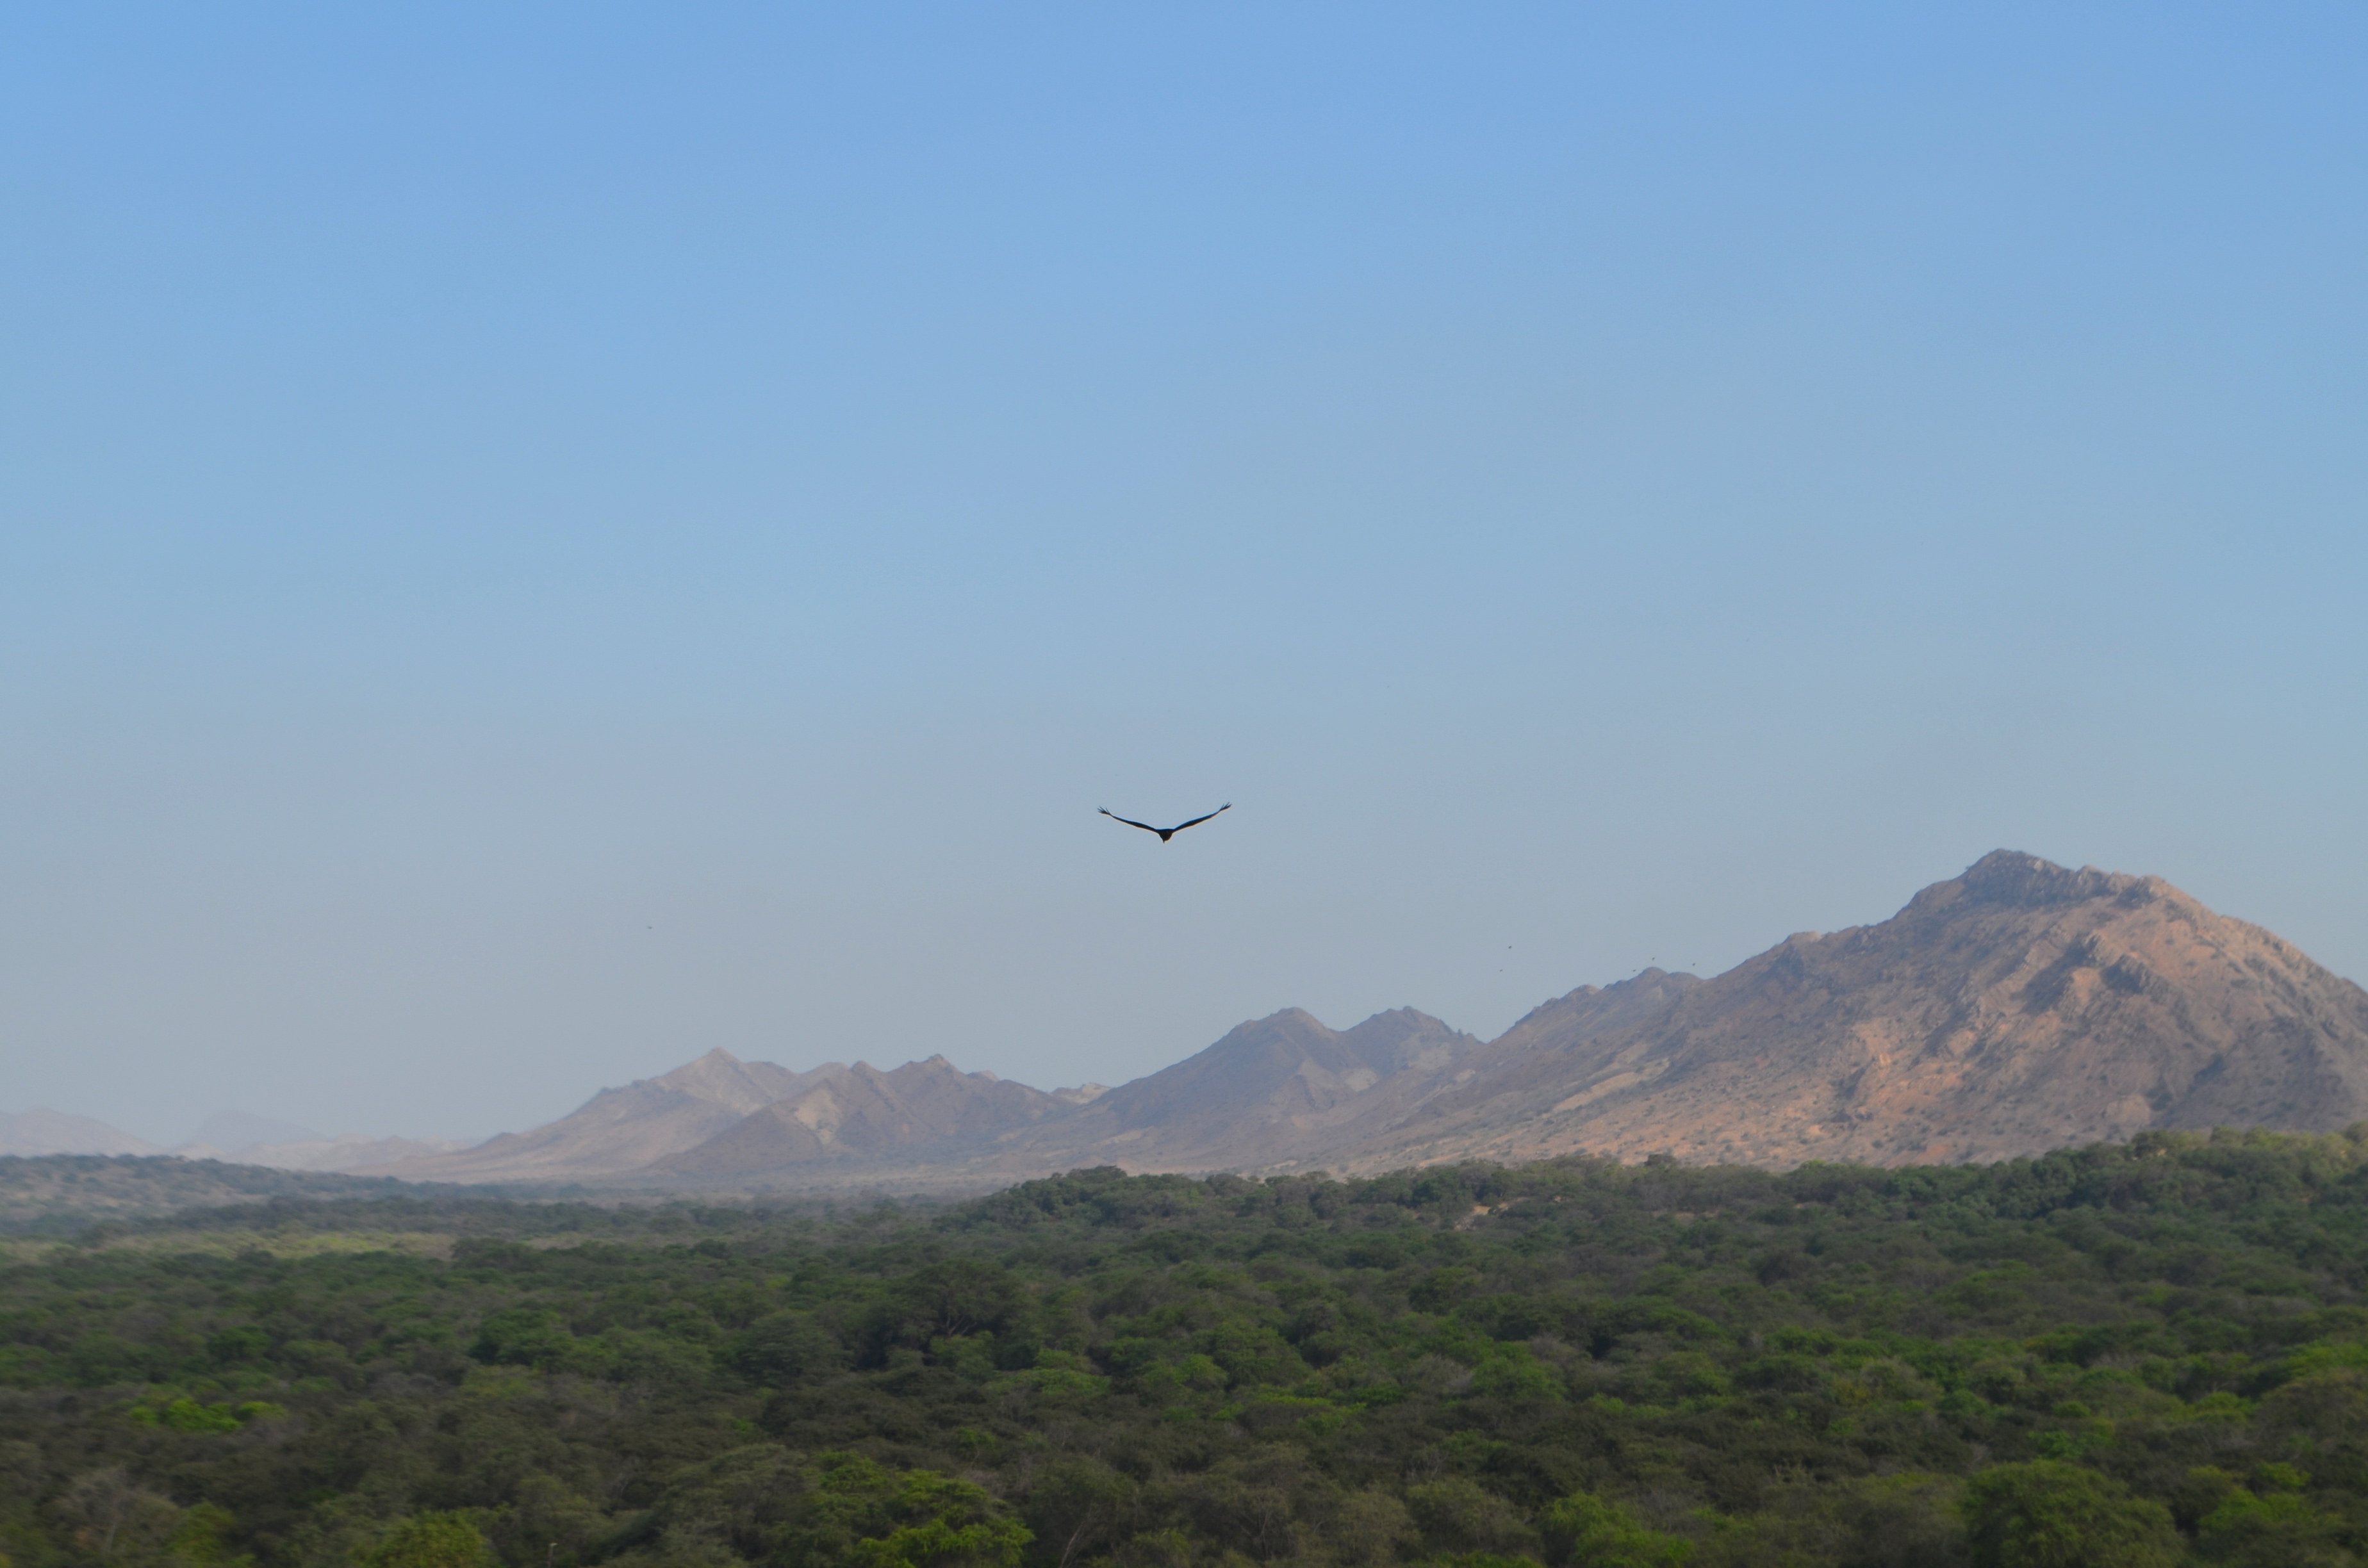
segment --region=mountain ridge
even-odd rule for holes
[[[1488,1041],[1406,1006],[1337,1030],[1296,1006],[1243,1022],[1200,1052],[1121,1085],[1042,1091],[931,1055],[891,1069],[831,1061],[800,1072],[713,1050],[659,1076],[598,1091],[565,1118],[461,1151],[355,1139],[290,1147],[290,1163],[447,1182],[582,1182],[609,1187],[993,1187],[1067,1168],[1113,1164],[1134,1171],[1370,1172],[1443,1162],[1585,1154],[1787,1165],[1815,1159],[1886,1164],[1994,1160],[2161,1128],[2232,1124],[2325,1131],[2368,1117],[2368,994],[2264,928],[2219,915],[2160,878],[2062,866],[2005,849],[1917,892],[1889,918],[1830,933],[1798,932],[1710,979],[1656,969],[1547,1000]]]

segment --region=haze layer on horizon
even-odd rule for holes
[[[1286,1004],[1341,1024],[1403,1004],[1491,1035],[1545,996],[1658,964],[1712,973],[1794,929],[1871,922],[1995,846],[2157,874],[2368,976],[2362,879],[2368,296],[2360,290],[2368,20],[2352,7],[1803,8],[1228,8],[1121,17],[1104,8],[602,11],[426,6],[377,15],[19,8],[0,42],[0,1110],[45,1103],[171,1142],[224,1105],[339,1131],[464,1135],[530,1124],[715,1046],[786,1064],[945,1054],[1044,1086],[1137,1076]],[[1093,812],[1176,821],[1232,800],[1233,812],[1164,846]]]

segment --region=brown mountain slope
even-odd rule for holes
[[[710,1139],[660,1159],[647,1169],[659,1177],[713,1179],[755,1176],[819,1161],[869,1161],[925,1156],[933,1146],[971,1143],[1051,1116],[1074,1114],[1073,1102],[986,1073],[962,1074],[940,1054],[883,1073],[861,1062],[798,1093],[760,1108]]]
[[[1824,936],[1802,934],[1676,998],[1664,1012],[1611,1030],[1588,1030],[1542,1008],[1473,1059],[1474,1079],[1428,1102],[1406,1125],[1321,1156],[1337,1167],[1365,1170],[1452,1158],[1524,1159],[1580,1150],[1631,1158],[1663,1150],[1683,1159],[1788,1165],[1811,1158],[1891,1164],[2003,1158],[2161,1127],[2237,1125],[2331,1130],[2368,1116],[2368,994],[2265,930],[2215,914],[2160,879],[2069,869],[2003,850],[1922,892],[1888,922]]]
[[[682,1068],[622,1087],[602,1090],[571,1115],[527,1132],[503,1134],[463,1153],[370,1166],[372,1174],[442,1181],[570,1180],[630,1171],[699,1144],[732,1127],[761,1107],[799,1093],[849,1070],[836,1062],[799,1074],[770,1063],[743,1062],[719,1047]]]

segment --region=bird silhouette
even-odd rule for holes
[[[1119,816],[1104,808],[1099,809],[1099,812],[1125,824],[1156,834],[1163,843],[1167,842],[1176,833],[1205,822],[1231,808],[1229,801],[1215,811],[1167,828],[1161,828]]]

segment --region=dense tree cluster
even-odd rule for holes
[[[0,1550],[13,1568],[79,1562],[273,1568],[687,1567],[1013,1568],[1593,1564],[2349,1564],[2368,1555],[2368,1129],[2332,1138],[2166,1135],[1986,1168],[1739,1170],[1587,1162],[1432,1169],[1368,1180],[1143,1177],[1085,1170],[960,1206],[843,1214],[507,1204],[302,1201],[43,1250],[0,1271]],[[205,1229],[462,1233],[443,1259],[391,1252],[204,1251]]]

